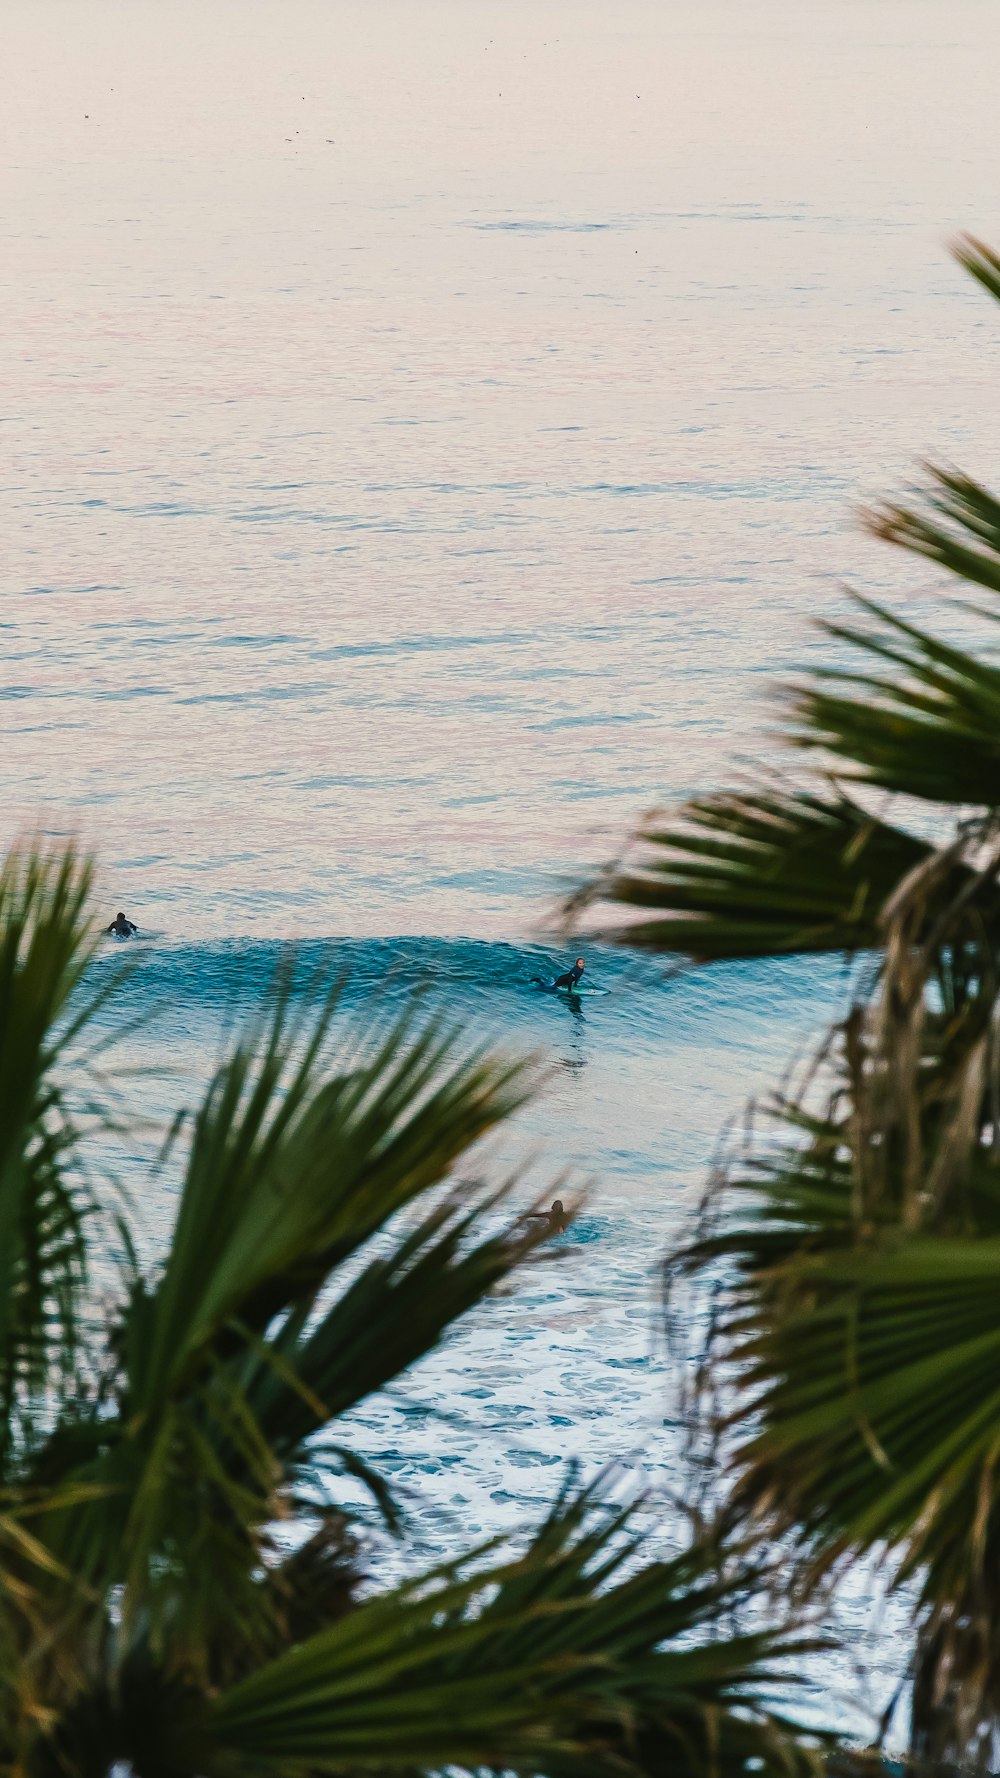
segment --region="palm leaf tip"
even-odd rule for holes
[[[817,669],[808,680],[790,689],[793,723],[786,736],[797,748],[837,755],[848,778],[896,794],[980,811],[993,805],[1000,752],[1000,663],[947,642],[868,598],[853,593],[853,602],[871,621],[863,626],[821,620],[824,631],[855,653],[856,660]]]
[[[1000,503],[982,485],[956,470],[927,464],[928,486],[915,488],[910,500],[882,502],[862,510],[862,523],[873,536],[933,563],[966,583],[982,586],[992,592],[1000,592]]]
[[[1000,301],[1000,258],[995,251],[975,236],[966,233],[959,236],[952,245],[952,253],[957,262],[996,300]]]

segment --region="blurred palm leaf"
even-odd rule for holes
[[[308,1458],[308,1442],[321,1422],[347,1412],[356,1402],[390,1382],[435,1345],[444,1329],[484,1298],[545,1239],[545,1230],[517,1220],[488,1235],[476,1234],[484,1216],[499,1210],[504,1195],[470,1194],[466,1187],[460,1197],[450,1194],[404,1233],[388,1250],[373,1257],[329,1307],[304,1325],[302,1315],[290,1317],[258,1353],[250,1354],[236,1374],[272,1449],[290,1464]]]
[[[964,1202],[980,1209],[988,1232],[962,1237],[922,1228],[907,1233],[884,1201],[881,1216],[859,1220],[856,1181],[845,1151],[846,1120],[818,1127],[806,1153],[759,1165],[728,1181],[717,1223],[675,1260],[675,1271],[731,1281],[713,1323],[702,1374],[709,1389],[729,1379],[713,1410],[731,1481],[725,1517],[732,1528],[762,1523],[797,1546],[796,1584],[809,1590],[817,1578],[869,1548],[893,1553],[892,1584],[912,1591],[915,1626],[913,1738],[921,1757],[976,1759],[991,1740],[1000,1707],[1000,1672],[994,1654],[1000,1621],[995,1581],[1000,1542],[996,1476],[1000,1447],[1000,1311],[996,1283],[1000,1268],[1000,1178],[986,1163],[965,1183]]]
[[[976,237],[965,233],[957,239],[953,249],[954,255],[960,265],[971,274],[994,299],[1000,301],[1000,259],[995,251]]]
[[[455,1159],[514,1111],[529,1091],[524,1065],[462,1053],[457,1035],[409,1018],[397,1023],[374,1054],[331,1076],[324,1072],[323,1052],[330,1033],[331,1005],[316,1022],[300,1055],[280,1007],[271,1030],[257,1049],[241,1045],[218,1072],[195,1122],[174,1237],[156,1292],[145,1292],[124,1332],[131,1399],[138,1412],[171,1390],[190,1367],[203,1365],[208,1351],[236,1340],[235,1323],[262,1335],[277,1314],[311,1303],[328,1276],[363,1247],[394,1215],[446,1177]]]
[[[215,1076],[191,1127],[174,1237],[160,1267],[122,1269],[120,1309],[102,1347],[73,1337],[87,1323],[88,1204],[73,1185],[78,1134],[53,1073],[67,1030],[81,1029],[94,1002],[72,1001],[87,965],[86,871],[72,861],[12,866],[0,889],[0,1211],[15,1234],[38,1221],[35,1271],[12,1245],[0,1283],[0,1351],[21,1394],[0,1454],[0,1766],[25,1778],[90,1778],[126,1761],[139,1778],[255,1778],[490,1764],[537,1774],[676,1770],[698,1774],[799,1773],[814,1759],[815,1738],[799,1737],[770,1700],[794,1684],[784,1665],[817,1645],[791,1628],[736,1628],[732,1620],[768,1577],[741,1556],[722,1564],[709,1543],[669,1562],[647,1562],[630,1509],[611,1509],[595,1491],[568,1489],[521,1555],[481,1550],[387,1592],[359,1596],[363,1550],[330,1488],[336,1466],[366,1481],[390,1515],[392,1496],[335,1428],[341,1414],[408,1368],[545,1240],[548,1228],[509,1214],[507,1185],[456,1184],[455,1164],[521,1102],[531,1083],[523,1065],[473,1052],[428,1018],[406,1016],[382,1036],[331,1058],[333,1002],[312,1023],[296,1026],[284,1004],[263,1036],[239,1044]]]
[[[948,642],[872,601],[855,596],[854,602],[871,620],[867,626],[822,620],[820,625],[857,663],[819,668],[791,692],[792,724],[784,738],[824,756],[823,778],[815,790],[771,786],[695,799],[668,821],[651,815],[638,831],[639,857],[573,894],[565,906],[571,922],[586,908],[603,905],[602,935],[643,948],[686,953],[701,961],[789,952],[863,948],[880,942],[880,912],[894,887],[930,850],[928,843],[885,817],[874,818],[828,779],[830,754],[848,780],[946,807],[959,823],[987,822],[1000,804],[1000,663],[993,659],[998,611],[980,611],[982,648]],[[1000,501],[960,471],[930,468],[930,487],[911,503],[884,503],[866,516],[875,534],[949,570],[963,582],[1000,592]],[[957,259],[999,301],[1000,258],[968,236],[958,244]],[[976,905],[989,930],[996,931],[1000,899],[985,883]],[[609,910],[623,905],[643,916],[607,930]],[[954,838],[955,826],[940,835],[946,845]]]
[[[456,1038],[425,1019],[396,1022],[385,1044],[331,1076],[325,1061],[333,1002],[304,1036],[290,1027],[284,1005],[258,1045],[241,1045],[217,1073],[194,1123],[174,1237],[160,1277],[136,1282],[115,1335],[117,1418],[98,1410],[86,1431],[75,1408],[75,1453],[61,1424],[37,1460],[48,1469],[55,1450],[79,1459],[71,1474],[97,1490],[90,1506],[65,1519],[53,1536],[61,1561],[89,1581],[101,1573],[125,1585],[121,1609],[130,1626],[147,1617],[157,1650],[168,1629],[186,1664],[211,1674],[227,1637],[267,1643],[269,1601],[252,1578],[257,1542],[302,1473],[330,1461],[366,1481],[389,1517],[399,1516],[385,1484],[341,1446],[308,1443],[349,1407],[426,1354],[454,1320],[480,1301],[546,1237],[519,1220],[484,1236],[479,1227],[484,1212],[498,1211],[506,1193],[468,1187],[462,1203],[446,1195],[407,1227],[388,1227],[414,1200],[441,1186],[459,1156],[520,1104],[530,1084],[523,1065],[462,1051]],[[318,1304],[345,1265],[353,1270],[338,1294]]]
[[[919,504],[887,502],[872,509],[866,516],[869,529],[878,537],[942,567],[966,582],[1000,592],[1000,503],[980,484],[958,472],[930,465],[930,490],[918,490]]]
[[[38,1408],[43,1389],[51,1379],[71,1376],[78,1352],[80,1304],[87,1277],[86,1218],[95,1208],[78,1168],[79,1130],[61,1078],[61,1063],[95,1010],[94,999],[84,1002],[78,994],[94,943],[86,911],[92,872],[72,853],[27,852],[11,853],[0,873],[0,1457]]]
[[[734,1361],[746,1366],[745,1388],[761,1418],[761,1430],[740,1446],[736,1502],[782,1501],[782,1512],[829,1564],[850,1546],[906,1542],[899,1577],[929,1564],[928,1588],[948,1589],[978,1566],[984,1544],[983,1485],[991,1483],[1000,1441],[1000,1313],[995,1285],[1000,1263],[1000,1237],[950,1240],[937,1234],[886,1238],[869,1248],[797,1254],[735,1307],[728,1325]]]
[[[867,949],[879,943],[881,910],[900,879],[932,854],[930,844],[875,816],[835,789],[823,795],[771,789],[701,798],[686,805],[668,826],[653,817],[640,830],[641,851],[636,864],[618,869],[588,892],[588,898],[657,914],[613,930],[610,936],[645,949],[687,953],[699,960],[798,952]],[[969,872],[958,866],[955,880],[964,881]]]
[[[903,621],[881,606],[855,595],[854,602],[876,620],[878,627],[869,631],[841,623],[823,622],[826,633],[878,663],[853,669],[833,667],[816,670],[811,684],[800,688],[793,699],[799,725],[793,736],[800,747],[820,747],[848,762],[848,775],[896,793],[963,808],[990,809],[1000,800],[1000,668]],[[839,687],[856,687],[857,697],[845,696]]]
[[[0,1210],[12,1244],[0,1282],[0,1329],[16,1414],[0,1454],[0,1765],[24,1778],[91,1778],[125,1761],[139,1778],[203,1778],[492,1766],[538,1774],[675,1770],[695,1774],[800,1773],[815,1758],[816,1738],[798,1735],[771,1702],[794,1684],[782,1664],[818,1646],[792,1629],[736,1629],[731,1621],[764,1578],[740,1553],[723,1569],[708,1542],[667,1563],[648,1563],[631,1511],[570,1487],[520,1555],[483,1548],[391,1590],[359,1597],[362,1549],[331,1493],[331,1464],[364,1478],[391,1512],[389,1492],[336,1432],[336,1418],[414,1363],[538,1246],[549,1228],[506,1213],[511,1185],[455,1184],[456,1161],[520,1103],[531,1082],[522,1064],[473,1053],[427,1018],[395,1022],[380,1041],[331,1061],[331,1006],[298,1029],[283,1004],[264,1037],[240,1043],[214,1077],[191,1128],[173,1240],[159,1268],[123,1272],[121,1309],[101,1347],[74,1339],[84,1321],[89,1206],[74,1187],[78,1134],[52,1070],[94,1003],[71,1004],[88,960],[84,868],[28,860],[0,884]],[[38,1225],[33,1270],[13,1237]]]
[[[777,1102],[762,1134],[711,1186],[696,1235],[671,1264],[671,1278],[695,1279],[706,1297],[688,1316],[709,1331],[698,1374],[701,1430],[727,1478],[726,1525],[787,1537],[798,1555],[789,1579],[804,1588],[865,1552],[890,1553],[895,1584],[913,1589],[912,1752],[922,1760],[996,1766],[1000,1737],[1000,1400],[995,1381],[1000,1365],[1000,854],[1000,671],[995,608],[979,594],[961,605],[962,633],[947,639],[868,599],[854,599],[863,621],[824,622],[838,656],[794,689],[784,738],[807,753],[815,784],[699,799],[669,821],[648,821],[637,867],[618,870],[577,899],[637,909],[642,917],[611,935],[649,948],[710,958],[876,947],[881,965],[869,999],[825,1040],[803,1093]],[[931,468],[927,490],[868,515],[875,534],[948,571],[965,587],[1000,592],[1000,501],[959,470]],[[935,844],[894,825],[892,808],[876,821],[829,779],[830,755],[844,780],[929,804]],[[969,239],[957,256],[991,296],[1000,301],[1000,257]]]
[[[978,1758],[1000,1717],[1000,1667],[981,1658],[1000,1622],[992,1576],[1000,1544],[994,1477],[1000,1446],[1000,1399],[991,1383],[1000,1331],[994,1283],[1000,1259],[1000,1063],[995,939],[975,913],[977,894],[995,880],[995,849],[942,907],[941,886],[954,884],[962,847],[931,857],[909,874],[887,905],[880,991],[869,1005],[857,1006],[826,1050],[816,1082],[830,1082],[826,1104],[813,1105],[819,1086],[774,1104],[772,1122],[741,1164],[723,1173],[708,1200],[697,1237],[673,1259],[673,1274],[700,1279],[716,1303],[701,1368],[704,1425],[730,1471],[725,1521],[735,1528],[761,1522],[799,1548],[799,1584],[806,1586],[863,1550],[891,1551],[894,1586],[916,1582],[913,1747],[923,1758]]]
[[[210,1774],[235,1768],[267,1778],[370,1768],[391,1771],[459,1766],[554,1774],[669,1768],[679,1773],[808,1770],[809,1741],[798,1747],[780,1716],[761,1703],[768,1691],[794,1689],[781,1664],[815,1652],[817,1641],[782,1630],[734,1631],[727,1619],[746,1593],[748,1572],[721,1577],[708,1546],[636,1570],[637,1540],[627,1535],[632,1511],[600,1512],[600,1497],[591,1490],[566,1493],[521,1559],[450,1567],[370,1602],[228,1691],[188,1728],[196,1765]]]

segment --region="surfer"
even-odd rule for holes
[[[127,938],[137,933],[138,929],[136,925],[125,916],[123,912],[119,911],[115,919],[106,930],[108,935],[114,935],[121,938]]]
[[[538,1221],[546,1225],[546,1232],[551,1234],[565,1232],[568,1226],[568,1218],[562,1200],[556,1199],[549,1211],[525,1213],[521,1221],[528,1222]]]
[[[548,982],[537,976],[532,978],[533,982],[549,989],[565,989],[571,992],[576,990],[585,968],[585,963],[583,957],[578,957],[572,967],[558,976],[552,981]]]

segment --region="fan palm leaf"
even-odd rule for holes
[[[86,910],[92,871],[76,854],[25,850],[12,852],[0,872],[0,1456],[39,1407],[42,1390],[54,1375],[70,1376],[80,1346],[80,1308],[87,1277],[86,1219],[97,1209],[79,1167],[79,1116],[67,1100],[62,1065],[96,1009],[96,1000],[79,993],[95,941]]]
[[[798,724],[794,737],[799,746],[820,747],[846,761],[847,775],[892,792],[974,811],[992,808],[997,803],[1000,755],[1000,666],[946,643],[873,602],[855,595],[854,602],[874,619],[878,627],[870,630],[825,621],[822,627],[831,636],[867,657],[868,664],[850,670],[836,667],[818,669],[811,685],[801,688],[793,697]],[[852,698],[839,689],[848,685],[858,691]]]
[[[1000,590],[1000,502],[960,470],[931,468],[926,489],[867,515],[873,531],[971,589],[947,635],[866,598],[853,600],[860,617],[822,624],[837,654],[788,693],[783,737],[801,751],[813,780],[697,799],[672,818],[646,821],[637,858],[574,900],[631,915],[611,930],[617,940],[700,959],[873,948],[880,962],[867,997],[825,1041],[806,1089],[776,1103],[762,1133],[712,1184],[698,1231],[671,1263],[671,1276],[704,1291],[712,1312],[689,1314],[710,1333],[698,1372],[700,1421],[724,1473],[726,1525],[786,1537],[797,1554],[792,1579],[806,1589],[867,1552],[889,1558],[891,1577],[913,1603],[912,1752],[922,1760],[990,1765],[1000,1756],[1000,1418],[997,1278],[1000,1273],[1000,665],[993,594]],[[977,241],[963,242],[958,258],[993,298],[1000,300],[1000,259]],[[886,794],[876,817],[865,808],[875,790]]]
[[[817,1638],[781,1629],[732,1630],[731,1615],[763,1576],[753,1564],[721,1574],[707,1543],[671,1560],[634,1566],[639,1546],[628,1530],[632,1509],[609,1509],[596,1491],[570,1488],[521,1556],[484,1550],[366,1601],[213,1698],[180,1688],[158,1692],[149,1664],[138,1658],[122,1672],[119,1688],[85,1696],[40,1746],[37,1773],[102,1771],[110,1757],[130,1759],[139,1772],[280,1778],[366,1770],[386,1773],[455,1767],[555,1774],[674,1770],[680,1773],[803,1773],[817,1763],[818,1738],[796,1739],[782,1713],[763,1700],[795,1686],[784,1666],[820,1648]],[[149,1703],[154,1702],[155,1748],[150,1749]]]
[[[938,844],[989,825],[1000,800],[1000,660],[995,653],[997,608],[965,608],[965,641],[949,640],[869,599],[852,596],[867,624],[820,620],[843,657],[788,689],[784,740],[821,757],[815,787],[773,785],[695,799],[669,818],[650,816],[639,829],[634,857],[569,896],[565,912],[573,924],[582,910],[600,906],[602,935],[632,945],[690,955],[700,960],[863,948],[881,941],[880,913],[895,884],[929,852],[928,840],[884,810],[874,816],[830,778],[831,764],[843,780],[933,805]],[[976,481],[956,470],[931,467],[928,486],[908,502],[887,502],[865,515],[877,535],[945,569],[962,583],[1000,592],[1000,503]],[[983,244],[967,237],[957,246],[957,259],[1000,301],[1000,260]],[[992,932],[1000,919],[1000,897],[984,885],[979,911]],[[625,923],[613,925],[615,907],[636,910]],[[969,621],[979,614],[979,638],[969,642]]]
[[[601,933],[642,949],[685,953],[699,960],[874,948],[880,940],[882,907],[902,878],[934,854],[930,843],[866,810],[861,804],[836,789],[817,794],[770,787],[758,792],[722,793],[688,802],[672,823],[653,816],[641,827],[636,861],[617,868],[572,904],[576,916],[582,900],[642,910],[643,917]],[[940,888],[941,905],[968,879],[968,868],[958,863],[951,883]]]
[[[101,1574],[123,1586],[122,1618],[149,1622],[155,1640],[169,1628],[174,1647],[209,1673],[240,1612],[250,1635],[261,1594],[247,1582],[257,1541],[302,1471],[323,1464],[325,1447],[309,1443],[358,1400],[404,1370],[435,1345],[445,1330],[543,1242],[546,1230],[517,1218],[484,1235],[481,1217],[499,1212],[507,1192],[467,1186],[462,1200],[447,1194],[398,1228],[399,1214],[446,1180],[454,1161],[521,1102],[529,1084],[523,1065],[460,1051],[458,1040],[425,1019],[395,1024],[388,1043],[333,1075],[323,1064],[333,1006],[323,1012],[302,1044],[289,1029],[284,1007],[257,1046],[240,1045],[217,1074],[194,1121],[173,1242],[160,1276],[136,1281],[114,1335],[116,1416],[98,1406],[83,1437],[74,1403],[75,1450],[61,1423],[36,1460],[46,1474],[58,1453],[80,1459],[66,1474],[94,1489],[88,1506],[63,1517],[51,1536],[60,1560],[88,1582]],[[383,1483],[338,1444],[328,1457],[366,1479],[389,1513],[395,1506]],[[337,1293],[341,1268],[352,1269]]]

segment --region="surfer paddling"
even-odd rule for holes
[[[538,1222],[545,1225],[544,1232],[551,1234],[565,1232],[568,1226],[568,1218],[562,1200],[556,1199],[549,1211],[525,1213],[521,1220],[526,1223]]]
[[[123,912],[119,910],[115,919],[106,930],[107,934],[116,936],[120,938],[128,938],[137,933],[138,929],[136,925],[125,916]]]

